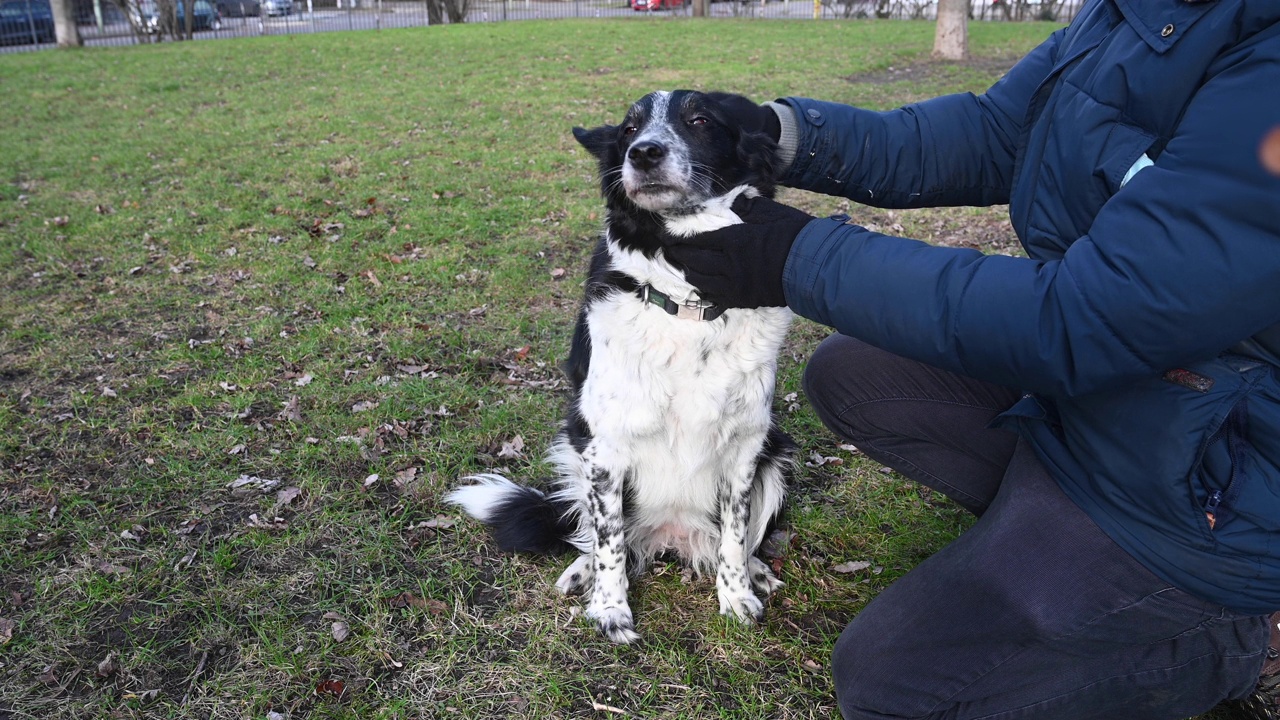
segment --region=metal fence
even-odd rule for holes
[[[73,0],[79,34],[86,46],[123,45],[176,40],[188,36],[195,40],[237,37],[422,26],[455,22],[494,22],[533,19],[614,17],[693,16],[692,0]],[[711,0],[706,14],[711,17],[742,17],[840,20],[865,18],[932,19],[937,9],[935,0]],[[0,0],[0,53],[34,50],[53,46],[53,23],[48,0]],[[1071,20],[1085,0],[974,0],[970,16],[976,21]],[[184,3],[193,8],[189,32]]]

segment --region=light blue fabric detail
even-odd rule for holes
[[[1138,172],[1154,164],[1150,157],[1144,153],[1129,169],[1124,176],[1121,181],[1120,187],[1124,187]]]

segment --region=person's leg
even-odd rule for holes
[[[1062,720],[1178,720],[1204,712],[1223,699],[1243,696],[1253,688],[1266,650],[1266,618],[1241,616],[1190,596],[1159,580],[1112,542],[1060,489],[1027,446],[1019,443],[994,502],[971,530],[882,591],[846,628],[832,654],[837,697],[844,718],[959,718]]]
[[[804,384],[807,399],[825,425],[872,458],[914,480],[940,491],[979,516],[994,498],[1016,442],[1014,433],[987,427],[996,415],[1012,406],[1019,398],[1018,391],[958,375],[897,356],[838,333],[823,341],[806,365]]]

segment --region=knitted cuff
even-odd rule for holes
[[[793,109],[788,105],[778,102],[767,102],[763,105],[770,108],[777,114],[781,129],[778,152],[779,166],[776,170],[779,176],[783,175],[789,169],[795,158],[799,140],[798,132]]]

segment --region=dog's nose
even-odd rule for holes
[[[662,144],[651,141],[644,141],[636,143],[629,148],[627,155],[628,159],[636,169],[645,170],[651,169],[659,164],[665,155],[665,148]]]

